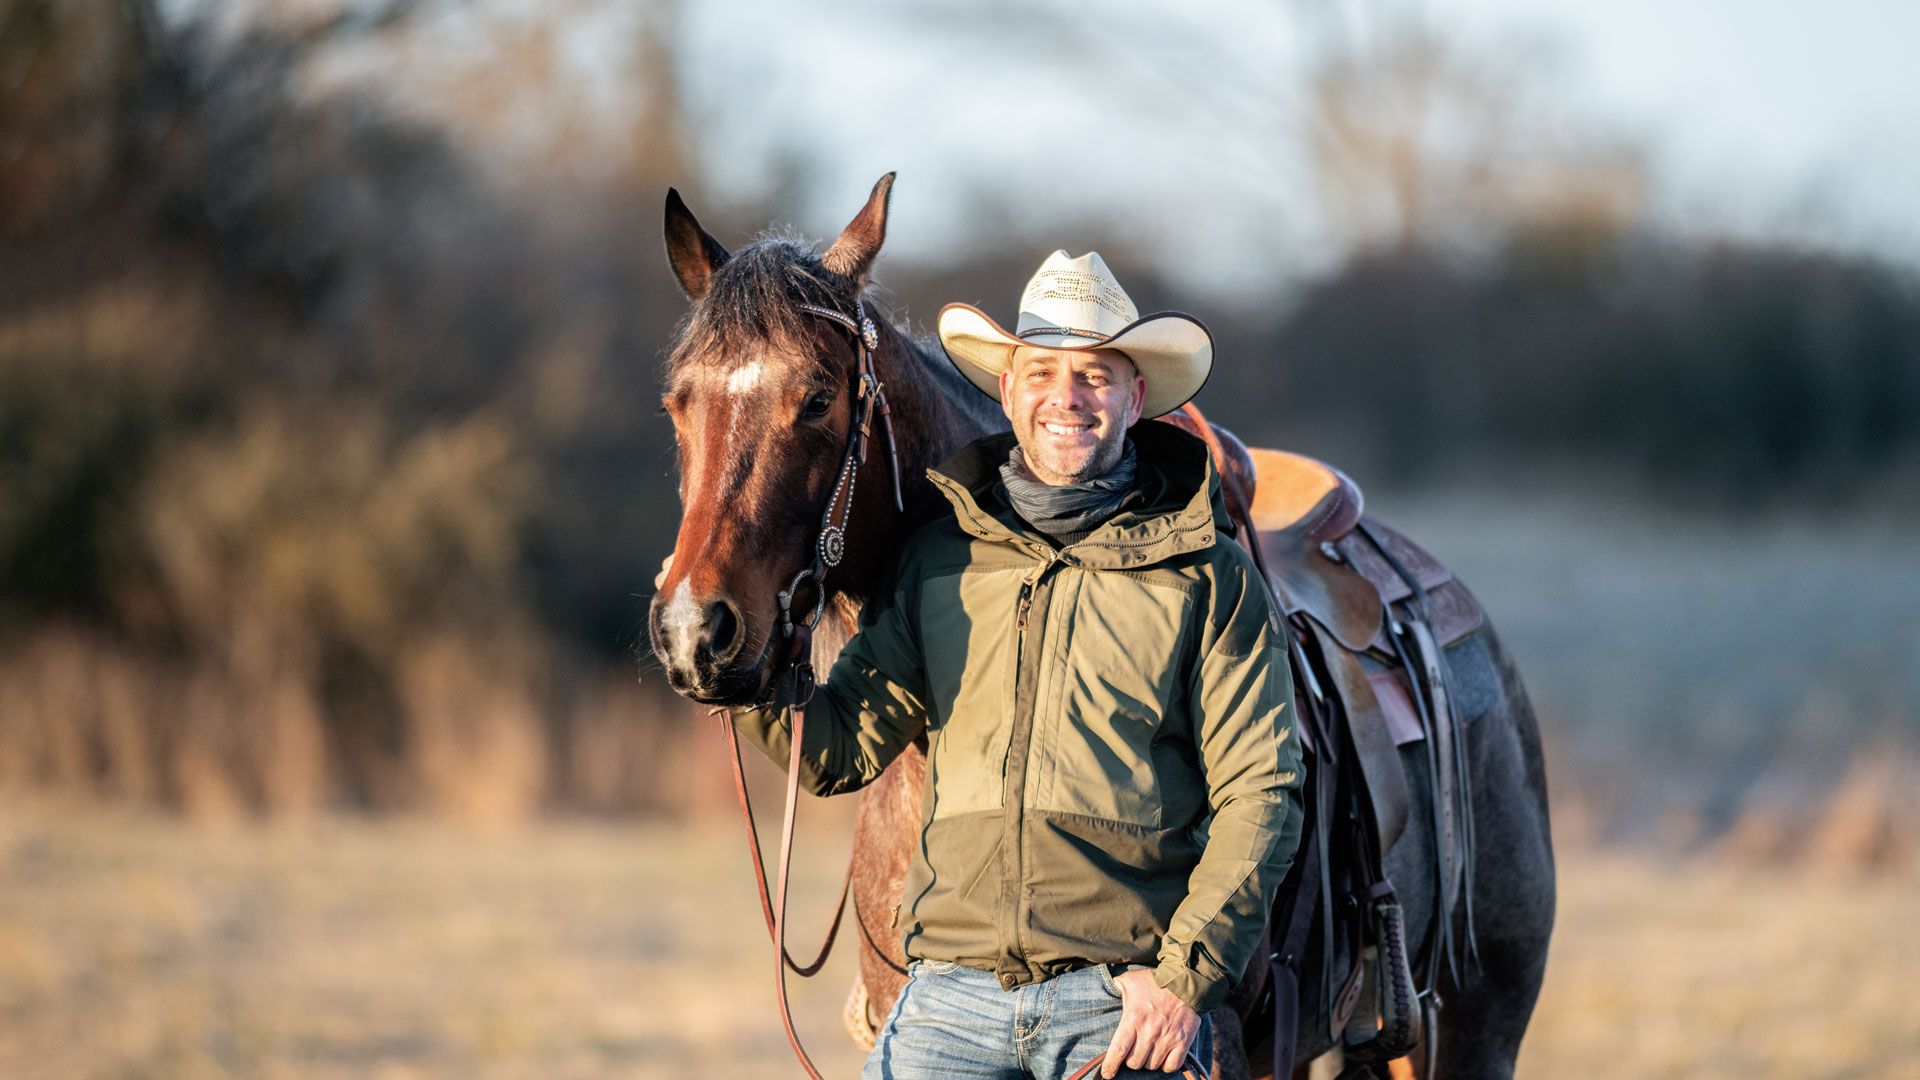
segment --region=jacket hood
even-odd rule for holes
[[[1139,566],[1210,546],[1230,522],[1209,450],[1203,441],[1167,423],[1147,420],[1127,430],[1137,451],[1138,487],[1116,515],[1085,538],[1065,548],[1081,563],[1100,568]],[[1017,515],[1008,500],[998,471],[1018,441],[1010,430],[979,438],[927,472],[928,477],[953,505],[960,528],[981,539],[1014,543],[1051,554],[1052,544]]]

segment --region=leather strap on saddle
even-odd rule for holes
[[[1452,931],[1456,902],[1464,917],[1465,957],[1470,967],[1478,964],[1472,896],[1474,845],[1470,771],[1462,727],[1455,708],[1441,646],[1432,632],[1431,595],[1419,577],[1380,535],[1386,530],[1362,522],[1358,530],[1405,585],[1408,593],[1402,602],[1408,617],[1388,623],[1390,642],[1409,678],[1424,729],[1428,768],[1434,785],[1429,805],[1433,815],[1436,891],[1435,903],[1427,945],[1425,986],[1433,990],[1439,965],[1444,962],[1457,983],[1461,978],[1460,951]]]
[[[1321,909],[1321,893],[1324,880],[1325,814],[1318,810],[1319,794],[1317,790],[1309,801],[1303,843],[1296,857],[1299,872],[1293,876],[1284,917],[1274,924],[1280,931],[1269,959],[1269,986],[1273,1007],[1271,1057],[1274,1080],[1289,1080],[1295,1063],[1301,1008],[1300,970],[1316,913]]]
[[[1365,802],[1372,818],[1373,834],[1380,852],[1388,851],[1404,832],[1409,813],[1410,792],[1395,742],[1365,669],[1356,656],[1343,647],[1330,630],[1315,620],[1307,620],[1336,698],[1342,703],[1359,771],[1365,787]]]

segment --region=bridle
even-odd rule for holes
[[[780,854],[775,888],[770,899],[763,857],[750,802],[737,733],[723,708],[716,708],[729,749],[738,800],[742,809],[761,908],[774,946],[776,994],[789,1043],[811,1080],[824,1080],[803,1047],[792,1019],[784,976],[789,969],[804,978],[818,974],[832,948],[850,895],[853,865],[851,855],[832,921],[816,957],[807,965],[798,964],[785,948],[786,908],[806,709],[817,685],[811,657],[811,637],[826,607],[825,575],[843,562],[858,473],[867,460],[876,413],[884,432],[895,511],[904,513],[897,445],[883,385],[875,372],[873,354],[878,348],[878,331],[862,299],[855,297],[853,317],[831,307],[802,303],[795,307],[838,324],[852,333],[857,353],[852,375],[853,397],[847,439],[835,485],[823,509],[810,560],[778,595],[781,644],[773,651],[772,662],[778,666],[769,682],[777,689],[781,679],[790,677],[791,731]],[[796,620],[792,605],[802,586],[811,582],[816,594],[811,612]]]
[[[867,459],[874,415],[878,413],[885,436],[895,512],[904,512],[897,447],[884,388],[874,369],[873,354],[878,348],[878,331],[862,300],[856,297],[854,307],[856,318],[829,307],[805,303],[795,304],[798,309],[837,323],[852,332],[857,356],[853,371],[853,401],[847,439],[835,485],[822,511],[810,561],[778,595],[782,647],[774,659],[784,670],[775,672],[775,679],[789,672],[795,677],[794,706],[803,707],[812,695],[814,675],[810,659],[811,635],[823,612],[826,598],[825,575],[843,561],[846,551],[846,525],[851,513],[859,471]],[[816,596],[812,612],[802,620],[794,619],[793,601],[802,585],[812,581]]]

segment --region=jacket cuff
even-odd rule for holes
[[[789,729],[786,720],[791,698],[788,679],[780,678],[767,699],[750,705],[726,707],[726,716],[743,733],[755,731],[764,733],[778,728],[784,732]],[[783,755],[778,761],[784,768],[785,762]]]
[[[774,700],[744,707],[729,707],[726,712],[727,719],[739,736],[760,751],[766,758],[783,771],[788,767],[791,742],[791,729],[787,721],[784,699],[787,694],[775,694]]]
[[[1154,970],[1155,983],[1178,997],[1201,1015],[1207,1014],[1224,1000],[1231,988],[1227,979],[1205,976],[1185,963],[1173,958],[1163,957]]]

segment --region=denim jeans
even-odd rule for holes
[[[1121,998],[1113,976],[1126,966],[1096,964],[1012,990],[1003,989],[994,973],[947,962],[914,960],[908,967],[909,979],[885,1021],[861,1075],[866,1080],[1063,1080],[1108,1047],[1121,1017]],[[1202,1075],[1211,1069],[1212,1034],[1210,1017],[1203,1017],[1191,1051]],[[1134,1080],[1166,1080],[1170,1073],[1122,1068],[1116,1075]]]

